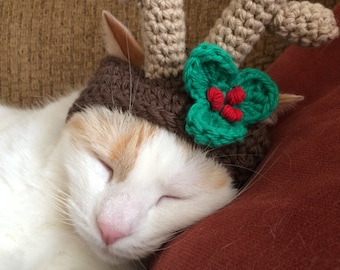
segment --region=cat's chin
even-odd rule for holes
[[[87,235],[85,237],[81,232],[81,237],[85,243],[93,252],[97,257],[103,261],[112,265],[118,265],[125,264],[131,261],[131,258],[127,258],[117,255],[112,246],[109,246],[99,240]]]
[[[95,248],[94,249],[95,254],[101,259],[104,261],[109,263],[113,265],[118,265],[128,263],[131,259],[118,256],[112,253],[112,251],[110,247],[108,246],[103,245],[103,246]]]
[[[98,258],[104,262],[114,266],[116,266],[121,267],[117,269],[125,268],[130,269],[130,267],[137,264],[138,265],[140,264],[138,259],[136,258],[141,258],[146,256],[146,254],[145,253],[141,254],[132,253],[127,251],[128,249],[125,243],[117,243],[120,241],[124,242],[123,238],[116,243],[112,245],[107,245],[103,243],[100,243],[100,244],[96,246],[92,244],[91,246],[93,251]]]
[[[90,247],[96,256],[103,261],[112,265],[124,265],[134,263],[148,255],[152,251],[157,250],[157,247],[161,244],[154,243],[150,243],[150,245],[144,246],[134,240],[135,236],[130,235],[125,238],[120,239],[116,242],[110,245],[106,245],[101,239],[95,239],[87,234],[81,236],[86,245]],[[167,241],[162,237],[159,238],[162,240]]]
[[[104,245],[100,246],[102,247],[96,247],[98,248],[93,247],[93,250],[96,256],[102,261],[115,267],[118,269],[126,270],[131,269],[136,269],[136,266],[140,264],[140,262],[134,259],[130,258],[126,258],[115,255],[112,251],[112,247]]]
[[[121,242],[125,239],[121,239],[112,245],[106,245],[102,240],[87,232],[86,228],[81,228],[77,228],[78,233],[88,247],[90,247],[96,256],[103,261],[112,265],[120,265],[128,263],[137,258],[133,257],[125,257],[130,253],[126,252],[119,252],[119,250],[123,250]],[[120,248],[116,248],[117,244]]]

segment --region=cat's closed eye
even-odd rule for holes
[[[156,205],[157,206],[163,203],[167,203],[177,201],[185,200],[186,198],[180,196],[172,195],[164,195],[160,197],[157,202]]]
[[[114,173],[112,166],[111,166],[106,162],[102,159],[101,158],[97,158],[103,170],[106,175],[105,179],[108,183],[109,182],[112,180]]]

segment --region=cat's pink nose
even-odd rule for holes
[[[108,245],[112,244],[117,241],[117,240],[126,236],[125,234],[117,230],[111,225],[101,222],[97,222],[98,227],[100,230],[103,241]]]

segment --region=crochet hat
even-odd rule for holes
[[[190,52],[188,58],[185,46],[185,26],[182,0],[163,1],[159,0],[137,0],[142,12],[142,34],[145,53],[143,69],[111,55],[103,59],[98,69],[69,111],[68,119],[75,113],[81,111],[90,106],[101,105],[112,109],[116,108],[133,114],[170,131],[197,147],[207,151],[207,155],[227,167],[237,187],[243,186],[260,163],[269,147],[266,127],[263,121],[272,114],[279,102],[279,96],[276,84],[263,72],[250,68],[239,71],[237,67],[251,50],[267,25],[278,34],[285,37],[290,41],[304,45],[316,46],[334,38],[339,34],[332,12],[319,5],[314,5],[307,2],[298,2],[293,6],[282,1],[265,0],[261,1],[235,0],[231,2],[207,37],[206,42],[199,45]],[[299,19],[289,21],[300,25],[288,27],[283,18],[297,15],[296,9],[301,10]],[[308,20],[305,9],[318,14],[318,24]],[[311,34],[305,32],[311,31],[311,25],[316,27]]]

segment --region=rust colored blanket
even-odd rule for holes
[[[320,48],[299,48],[291,45],[267,70],[282,92],[301,94],[305,96],[305,100],[292,112],[280,119],[279,124],[270,131],[273,143],[271,152],[255,178],[251,187],[232,204],[186,231],[166,246],[164,251],[155,260],[152,269],[269,269],[340,269],[340,38]],[[340,24],[340,3],[334,9]]]

